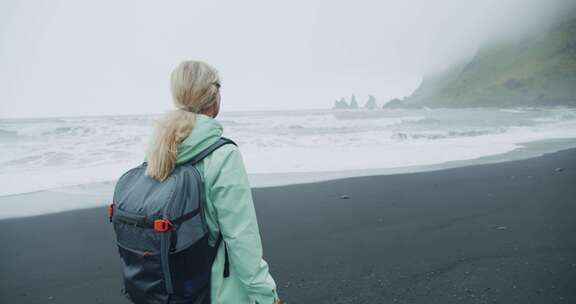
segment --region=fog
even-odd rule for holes
[[[91,2],[69,1],[2,1],[0,7],[0,117],[26,117],[158,113],[172,108],[168,80],[171,69],[181,60],[196,59],[209,62],[220,71],[222,78],[222,111],[236,111],[328,108],[336,98],[347,97],[354,93],[362,104],[368,94],[375,95],[379,105],[392,98],[408,96],[418,85],[424,75],[443,68],[455,61],[471,56],[478,47],[496,39],[509,39],[544,27],[565,13],[574,1],[556,0],[489,0],[479,1],[446,0],[440,1],[293,1],[286,3],[272,3],[268,1],[237,1],[160,3],[151,1],[105,1]]]

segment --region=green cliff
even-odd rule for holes
[[[505,107],[522,106],[565,105],[576,106],[576,18],[564,20],[548,30],[512,41],[496,44],[480,49],[470,61],[453,66],[444,72],[437,75],[426,77],[414,93],[402,101],[403,106],[453,107]]]

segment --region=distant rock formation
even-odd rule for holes
[[[358,103],[354,94],[353,94],[351,98],[350,107],[352,109],[357,109],[358,107]]]
[[[377,108],[378,107],[376,102],[376,98],[372,95],[369,95],[369,97],[367,101],[364,106],[364,108],[372,110]]]
[[[347,103],[345,99],[343,98],[339,99],[341,100],[336,100],[332,109],[349,109],[350,107]]]
[[[351,99],[350,103],[347,103],[344,97],[339,100],[336,100],[332,109],[356,109],[359,107],[355,96],[354,93],[351,97]]]

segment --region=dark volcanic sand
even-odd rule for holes
[[[265,257],[277,282],[280,295],[286,304],[322,303],[576,303],[576,149],[525,160],[420,173],[350,178],[309,184],[254,189],[254,197],[263,239]],[[120,294],[119,260],[104,207],[26,218],[0,221],[0,303],[125,303]]]

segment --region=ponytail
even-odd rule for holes
[[[194,113],[183,110],[175,110],[165,115],[157,124],[150,148],[147,155],[148,163],[146,170],[147,175],[159,181],[163,181],[171,174],[175,167],[177,158],[177,146],[189,135],[193,128],[196,118]]]

